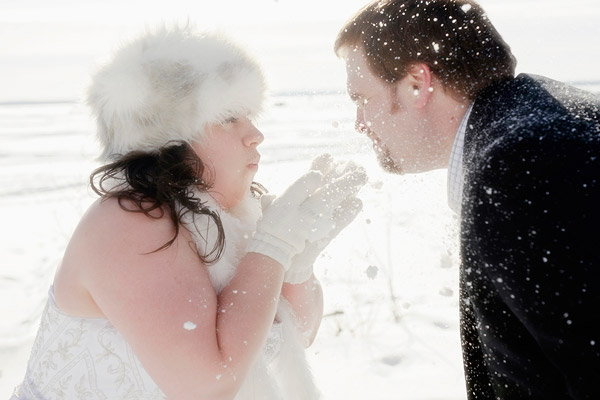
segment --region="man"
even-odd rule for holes
[[[461,333],[468,399],[600,399],[600,235],[600,98],[550,79],[524,74],[514,77],[516,60],[479,5],[470,0],[385,0],[368,4],[347,22],[338,35],[334,51],[346,61],[348,92],[357,105],[356,128],[371,139],[382,168],[395,173],[411,173],[449,167],[449,203],[461,216]]]

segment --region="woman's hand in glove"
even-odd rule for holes
[[[302,282],[310,277],[314,260],[336,235],[353,220],[362,207],[362,203],[355,196],[368,179],[363,168],[353,163],[334,163],[330,155],[322,155],[314,160],[310,171],[295,182],[280,197],[275,198],[271,195],[264,195],[262,199],[263,217],[258,223],[257,230],[248,250],[262,253],[280,262],[286,271],[291,270],[286,275],[286,281],[292,283]]]

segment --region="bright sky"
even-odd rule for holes
[[[332,53],[332,44],[339,27],[351,14],[364,4],[365,0],[267,0],[193,1],[171,0],[167,2],[145,1],[89,0],[26,0],[16,1],[0,0],[0,102],[25,100],[80,99],[88,82],[89,76],[120,42],[158,23],[190,20],[202,28],[219,29],[245,45],[264,66],[273,93],[295,90],[340,90],[344,88],[345,75],[343,65]],[[519,59],[519,70],[541,74],[565,81],[600,81],[600,2],[596,0],[480,0],[491,19]]]

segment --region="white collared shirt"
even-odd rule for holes
[[[473,105],[471,102],[462,120],[457,132],[453,146],[451,151],[448,169],[448,204],[451,209],[458,214],[460,214],[464,181],[463,160],[463,154],[464,138],[468,120],[470,116]]]

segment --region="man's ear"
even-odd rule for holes
[[[432,85],[433,78],[432,73],[428,65],[423,63],[416,63],[410,65],[407,69],[407,73],[406,77],[415,100],[415,106],[418,108],[423,108],[429,101],[433,92]]]

